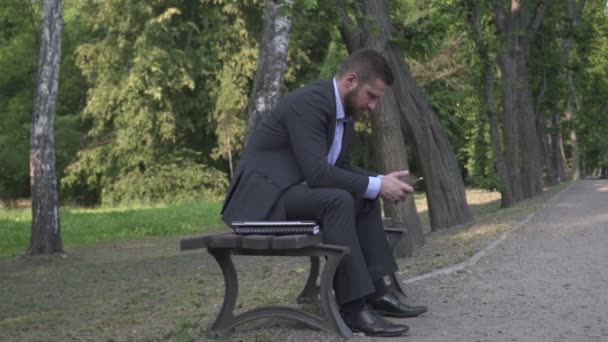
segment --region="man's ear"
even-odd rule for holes
[[[357,87],[359,81],[357,73],[353,72],[349,72],[351,73],[346,74],[344,78],[345,80],[345,84],[347,85],[347,89],[350,90],[351,90]]]

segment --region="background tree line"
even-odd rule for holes
[[[55,114],[55,151],[61,201],[88,205],[170,201],[201,197],[221,198],[245,140],[251,130],[283,94],[316,79],[331,77],[347,52],[365,46],[385,53],[396,73],[396,83],[382,101],[379,109],[358,123],[354,162],[372,170],[383,171],[405,168],[424,178],[432,229],[468,222],[472,218],[464,194],[464,185],[500,190],[504,207],[542,192],[543,186],[578,177],[608,165],[608,101],[608,8],[604,0],[453,0],[437,1],[407,0],[215,0],[129,1],[63,0],[63,24],[58,96]],[[30,196],[30,134],[41,47],[41,20],[44,1],[4,0],[0,12],[0,116],[0,198],[7,201]],[[413,200],[399,206],[387,205],[386,210],[411,233],[405,247],[406,253],[424,242]]]

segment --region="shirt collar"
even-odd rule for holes
[[[342,120],[345,118],[345,114],[343,106],[338,89],[337,85],[336,78],[333,78],[333,83],[335,96],[336,108],[336,119],[338,120]]]

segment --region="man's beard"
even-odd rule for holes
[[[347,116],[351,116],[356,117],[359,113],[355,105],[355,99],[359,90],[359,85],[352,90],[345,94],[344,99],[344,111]]]

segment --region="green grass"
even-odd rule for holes
[[[222,225],[219,214],[222,203],[198,201],[164,206],[141,207],[105,208],[88,209],[69,207],[61,208],[60,216],[63,242],[66,248],[120,240],[127,240],[140,238],[202,232],[219,229]],[[0,258],[24,254],[28,248],[31,229],[31,208],[21,209],[0,209]]]

